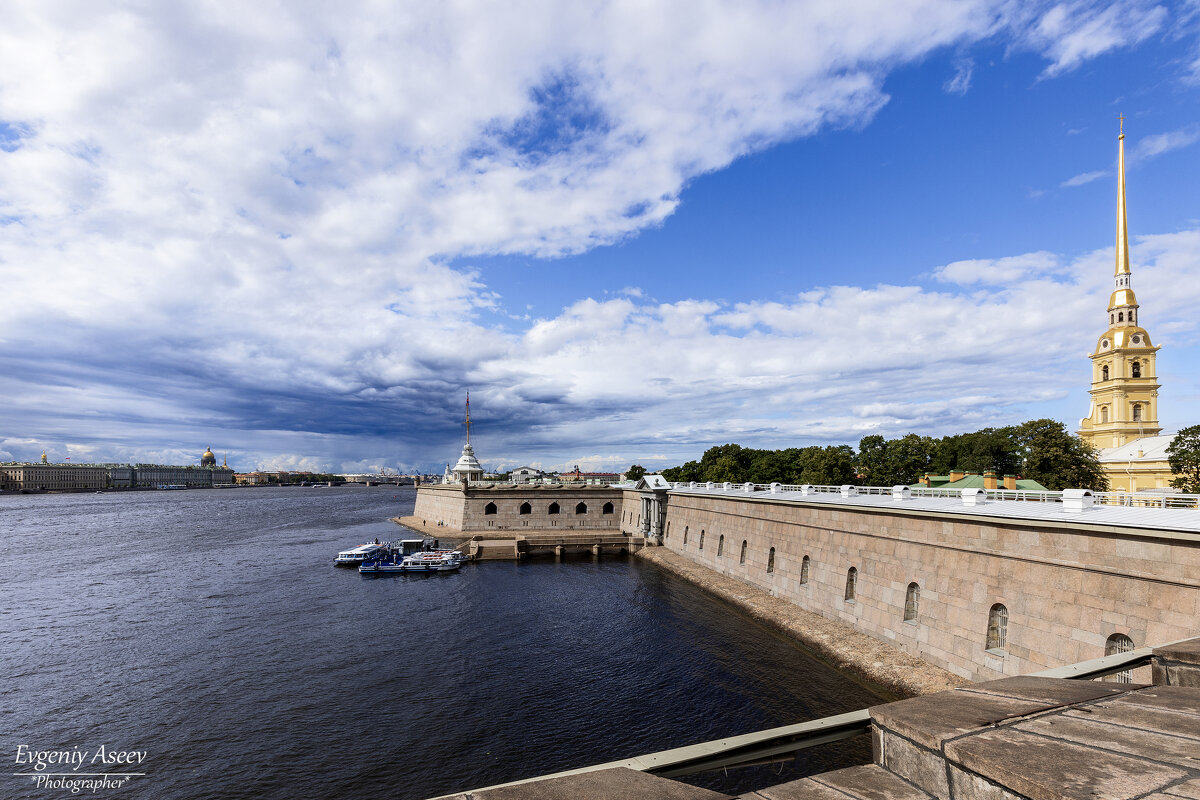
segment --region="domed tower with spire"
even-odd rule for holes
[[[210,446],[202,455],[200,466],[203,467],[213,467],[217,466],[215,454],[211,450]]]
[[[481,480],[484,472],[474,453],[470,438],[469,391],[466,400],[466,441],[459,459],[452,471],[455,476],[457,482],[467,485],[472,481]]]
[[[1079,436],[1100,450],[1119,448],[1136,439],[1156,436],[1162,431],[1157,421],[1159,384],[1156,379],[1155,358],[1158,347],[1154,346],[1147,331],[1139,325],[1139,306],[1132,288],[1126,213],[1123,118],[1119,136],[1117,229],[1116,234],[1115,284],[1106,313],[1107,330],[1099,337],[1095,350],[1089,356],[1092,361],[1091,409],[1088,416],[1081,420]]]

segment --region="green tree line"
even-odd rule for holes
[[[664,477],[670,481],[780,483],[837,485],[848,484],[884,486],[917,483],[926,472],[944,475],[953,470],[979,472],[994,470],[998,475],[1015,474],[1037,481],[1049,489],[1082,488],[1105,490],[1109,487],[1095,449],[1067,430],[1061,422],[1039,418],[1016,425],[940,437],[911,434],[891,439],[878,435],[863,436],[857,451],[848,445],[820,446],[774,450],[745,448],[733,443],[709,448],[700,459],[661,471]]]

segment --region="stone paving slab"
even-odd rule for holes
[[[1154,656],[1168,659],[1188,664],[1200,665],[1200,639],[1191,639],[1180,643],[1158,647],[1153,650]]]
[[[1084,702],[1118,695],[1147,687],[1143,684],[1102,683],[1093,681],[1071,680],[1034,676],[1019,676],[990,681],[959,689],[963,692],[979,693],[1047,703],[1053,705],[1061,705]]]
[[[859,767],[853,767],[813,776],[813,781],[837,790],[858,800],[931,800],[929,795],[876,764]]]
[[[1200,692],[1193,688],[1173,686],[1154,686],[1149,688],[1114,699],[1110,702],[1117,704],[1129,704],[1164,709],[1181,713],[1200,715]]]
[[[873,723],[933,750],[939,749],[945,740],[1010,719],[1023,717],[1061,706],[1060,703],[1018,699],[979,692],[950,691],[929,696],[905,700],[869,709]]]
[[[465,800],[603,800],[730,800],[729,796],[706,789],[655,776],[636,770],[621,767],[611,769],[582,773],[517,785],[470,792],[455,797]]]
[[[815,782],[810,778],[804,778],[741,795],[737,800],[847,800],[846,796],[840,792]]]
[[[1194,737],[1170,735],[1141,727],[1129,727],[1126,723],[1132,721],[1126,716],[1120,716],[1118,724],[1113,724],[1112,714],[1107,720],[1098,713],[1093,714],[1072,711],[1062,714],[1043,717],[1014,725],[1014,729],[1065,740],[1079,744],[1134,755],[1140,755],[1186,768],[1200,768],[1200,726],[1193,726]]]
[[[973,772],[1032,800],[1097,800],[1101,798],[1131,798],[1162,790],[1166,786],[1190,775],[1183,770],[1146,759],[1112,753],[1099,753],[1096,749],[1058,740],[1053,740],[1010,727],[1005,729],[983,732],[947,743],[945,749],[947,757]]]
[[[1167,788],[1165,792],[1171,796],[1178,797],[1188,798],[1188,800],[1200,800],[1200,778],[1196,778]]]
[[[1074,718],[1084,718],[1113,725],[1155,732],[1190,739],[1196,743],[1196,754],[1200,757],[1200,716],[1167,709],[1150,707],[1129,703],[1103,703],[1071,710],[1062,715]],[[1196,764],[1200,768],[1200,759]]]

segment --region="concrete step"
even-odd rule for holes
[[[877,765],[873,764],[834,771],[766,788],[739,796],[741,800],[923,800],[931,800],[931,796],[894,774]]]

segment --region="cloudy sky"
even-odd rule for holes
[[[1200,2],[1012,2],[1008,0],[807,0],[803,2],[385,3],[62,2],[9,0],[0,32],[0,458],[194,462],[209,444],[238,468],[439,469],[461,449],[463,393],[471,391],[474,442],[485,466],[662,466],[680,462],[719,442],[773,447],[858,441],[864,434],[951,433],[1049,415],[1075,426],[1087,409],[1088,354],[1103,331],[1112,271],[1118,114],[1127,116],[1129,219],[1141,320],[1160,346],[1161,420],[1169,430],[1200,422]]]

